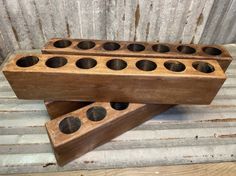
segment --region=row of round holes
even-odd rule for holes
[[[81,122],[79,118],[77,117],[71,116],[67,116],[69,117],[65,117],[59,124],[59,128],[62,133],[66,134],[70,134],[75,132],[78,131],[81,126]],[[91,121],[95,121],[95,122],[103,120],[106,116],[107,112],[105,108],[100,106],[96,106],[89,108],[86,113],[87,118]],[[128,108],[129,104],[130,103],[112,102],[110,104],[112,108],[119,111]]]
[[[141,70],[144,71],[152,71],[156,69],[158,65],[154,62],[149,60],[140,60],[136,62],[136,67]],[[82,69],[90,69],[96,66],[98,62],[94,59],[90,58],[81,58],[76,62],[76,66]],[[21,58],[16,62],[17,66],[22,67],[29,67],[34,65],[38,63],[39,59],[37,57],[33,56],[27,56],[22,58]],[[192,65],[195,69],[201,72],[206,73],[210,73],[214,71],[214,67],[210,64],[206,62],[200,61],[194,61]],[[51,57],[53,58],[49,58],[46,62],[46,65],[51,68],[58,68],[63,66],[67,64],[67,59],[63,57]],[[165,68],[171,71],[178,72],[184,71],[186,67],[185,66],[184,64],[178,61],[174,61],[170,60],[164,63]],[[120,59],[112,59],[108,61],[107,60],[106,66],[111,69],[114,70],[121,70],[126,68],[127,64],[124,60]]]
[[[95,47],[95,42],[91,41],[82,41],[77,44],[77,46],[78,48],[84,50],[91,49]],[[152,50],[156,52],[162,53],[166,53],[170,51],[170,49],[167,45],[161,44],[156,44],[152,46]],[[145,50],[145,46],[141,44],[136,43],[132,43],[127,46],[127,49],[133,52],[140,52]],[[185,54],[192,54],[196,52],[196,51],[197,50],[192,47],[185,45],[181,45],[177,47],[177,49],[178,51]],[[102,45],[104,49],[108,51],[112,51],[120,49],[120,44],[119,44],[115,42],[107,42]],[[214,55],[219,55],[223,52],[219,49],[214,47],[203,47],[202,51],[203,50],[206,54],[216,56]],[[54,43],[54,47],[59,48],[64,48],[68,47],[73,43],[69,40],[59,40]]]

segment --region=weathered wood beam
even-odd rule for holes
[[[225,71],[231,62],[232,58],[227,50],[223,46],[219,45],[208,45],[186,44],[167,43],[147,42],[138,42],[118,41],[96,40],[70,39],[66,39],[54,38],[47,42],[42,50],[43,53],[56,54],[73,54],[92,55],[115,56],[140,57],[149,57],[167,58],[184,59],[217,60],[221,66],[224,71]]]
[[[115,57],[99,56],[53,55],[40,55],[18,54],[12,56],[12,58],[3,70],[5,75],[12,87],[18,98],[25,99],[63,100],[75,100],[117,102],[144,103],[165,104],[209,104],[213,99],[224,82],[226,77],[218,63],[214,60],[173,59],[165,60],[158,58]]]
[[[107,103],[97,102],[77,110],[70,113],[57,118],[46,123],[46,127],[50,140],[52,144],[57,161],[60,166],[61,166],[107,142],[125,132],[139,125],[148,120],[152,117],[166,110],[172,106],[170,105],[153,105],[139,104],[117,103]]]

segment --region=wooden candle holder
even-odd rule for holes
[[[170,105],[153,105],[139,104],[117,103],[108,103],[96,102],[70,113],[57,118],[46,123],[46,127],[58,164],[62,166],[76,158],[82,155],[107,142],[125,132],[139,125],[148,120],[153,116],[165,111],[172,106]]]
[[[213,60],[200,60],[202,61],[187,59],[175,59],[165,60],[157,58],[136,58],[118,57],[114,58],[102,56],[85,56],[63,55],[45,55],[41,54],[35,55],[17,54],[10,60],[8,64],[4,67],[3,72],[12,87],[18,98],[27,99],[62,100],[73,100],[117,102],[147,103],[154,104],[209,104],[213,99],[225,80],[226,76],[217,62]]]
[[[43,53],[54,54],[67,54],[92,55],[115,56],[140,57],[145,57],[152,58],[150,57],[159,58],[185,59],[212,60],[217,60],[221,66],[224,71],[225,71],[231,62],[232,58],[228,51],[224,47],[220,45],[214,45],[180,44],[168,43],[146,42],[139,42],[117,41],[95,40],[72,39],[54,38],[47,42],[42,50]]]

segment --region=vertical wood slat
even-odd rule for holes
[[[146,36],[148,35],[149,31],[150,20],[149,19],[150,13],[152,10],[153,4],[152,6],[152,1],[139,0],[136,18],[135,27],[135,40],[140,41],[146,41]]]
[[[0,65],[2,63],[4,59],[7,55],[7,54],[10,50],[6,44],[5,46],[5,42],[1,33],[1,30],[0,32]]]
[[[197,27],[195,33],[194,40],[193,38],[193,43],[199,43],[200,40],[204,30],[207,23],[207,19],[209,18],[210,12],[213,6],[214,2],[214,0],[209,0],[205,2],[205,5],[202,11],[202,12],[199,17],[197,23]]]
[[[94,38],[94,28],[93,23],[94,25],[93,7],[93,1],[88,1],[80,0],[79,3],[79,11],[81,22],[81,36],[84,36],[82,37],[87,39],[91,38]]]
[[[190,6],[190,8],[188,12],[187,17],[186,25],[184,27],[182,35],[182,42],[185,43],[192,43],[194,39],[194,35],[197,27],[198,21],[201,17],[205,3],[207,1],[201,0],[197,1],[193,0]]]
[[[42,23],[38,15],[38,10],[37,12],[36,6],[34,0],[18,0],[19,3],[21,8],[22,8],[22,13],[28,27],[30,36],[32,41],[32,48],[39,48],[43,45],[44,41],[43,33],[42,28]]]
[[[172,20],[171,16],[173,16],[170,14],[174,14],[176,9],[175,8],[174,6],[176,6],[177,2],[176,0],[172,2],[172,0],[168,0],[161,2],[165,4],[162,5],[164,5],[162,9],[161,8],[160,21],[161,21],[160,26],[159,37],[159,41],[162,42],[168,41],[168,35],[170,30],[168,29],[169,25],[168,27],[170,21]]]
[[[226,26],[220,26],[220,24],[223,19],[223,17],[226,12],[229,5],[231,1],[231,0],[226,1],[216,0],[215,0],[213,5],[209,16],[207,20],[207,23],[205,27],[202,36],[201,34],[201,38],[199,42],[200,43],[207,43],[205,44],[211,43],[215,43],[214,40],[217,34],[217,32],[221,27],[225,29],[228,27]],[[236,35],[236,30],[235,33]],[[223,41],[222,43],[224,43]]]
[[[65,10],[64,1],[62,0],[49,0],[49,3],[51,8],[52,14],[51,16],[54,28],[55,33],[55,37],[67,37],[68,33],[67,32],[66,25]]]
[[[106,25],[107,39],[110,40],[115,40],[116,38],[115,33],[116,35],[117,27],[117,21],[119,21],[115,18],[117,18],[116,13],[116,8],[117,0],[112,1],[112,0],[110,1],[108,0],[106,5],[107,5],[106,11],[107,12],[105,13],[110,15],[106,15]]]
[[[81,14],[79,10],[80,5],[80,1],[78,0],[64,0],[65,6],[66,20],[67,26],[68,36],[74,38],[81,38],[82,36],[81,16]]]
[[[6,49],[0,53],[4,56],[9,52],[19,49],[23,49],[38,48],[42,47],[46,40],[52,37],[92,38],[101,39],[149,41],[195,43],[228,43],[236,41],[236,35],[235,12],[236,0],[223,1],[219,0],[201,0],[197,1],[191,0],[144,0],[103,0],[105,1],[95,0],[88,1],[80,0],[22,0],[0,0],[1,11],[0,12],[0,24],[1,37]]]
[[[10,47],[10,52],[15,51],[13,50],[19,49],[19,45],[17,41],[14,33],[13,30],[10,19],[5,6],[5,2],[4,0],[0,0],[0,7],[2,7],[0,11],[0,28],[3,39],[5,41],[4,44],[8,46],[9,49]]]
[[[105,21],[105,11],[102,10],[104,5],[105,5],[104,1],[92,0],[94,1],[88,1],[80,0],[79,3],[79,9],[81,28],[81,36],[84,38],[91,39],[105,37],[105,27],[104,23],[102,26],[101,23],[103,21]]]
[[[38,17],[41,22],[41,26],[42,28],[43,34],[45,41],[46,41],[51,38],[55,37],[55,33],[53,24],[52,13],[51,7],[49,1],[50,0],[39,0],[41,1],[35,0],[36,9],[39,15],[39,17]]]
[[[149,32],[147,37],[147,41],[157,41],[159,40],[159,36],[158,33],[159,35],[160,25],[160,18],[157,18],[158,15],[158,17],[160,16],[160,12],[162,8],[162,3],[160,3],[164,1],[162,1],[156,0],[158,1],[153,1],[153,7],[149,17],[150,21],[152,21],[149,25]]]
[[[106,19],[106,10],[105,12],[104,8],[106,5],[106,1],[97,0],[93,0],[92,2],[93,12],[93,38],[101,39],[105,39],[106,37],[106,25],[104,25],[104,23]]]
[[[138,0],[133,0],[129,1],[126,0],[124,6],[125,4],[125,14],[124,19],[125,17],[124,24],[124,40],[128,40],[132,41],[135,40],[135,24],[137,24],[139,14],[138,5]]]
[[[176,7],[172,7],[172,8],[176,8],[175,12],[172,16],[171,20],[168,25],[168,41],[171,42],[181,42],[182,36],[182,32],[184,28],[187,16],[187,14],[189,7],[191,3],[191,1],[187,0],[178,0],[178,4],[177,2]]]
[[[214,42],[218,43],[223,42],[225,41],[223,40],[230,41],[233,39],[235,42],[236,40],[236,36],[235,32],[236,28],[235,22],[236,6],[236,0],[232,0],[230,6],[228,8],[224,17],[224,19],[221,24],[221,27],[219,31],[218,35],[216,35]],[[227,26],[227,28],[224,28],[224,26]],[[232,34],[233,30],[234,32],[232,36]]]
[[[5,6],[8,12],[9,17],[11,21],[12,29],[16,38],[16,40],[19,44],[19,46],[22,50],[22,48],[28,49],[32,49],[32,45],[31,40],[29,33],[29,31],[25,23],[25,21],[22,14],[22,11],[18,2],[18,0],[5,0]]]
[[[116,14],[117,18],[116,23],[115,21],[116,26],[115,28],[117,29],[115,33],[116,37],[114,37],[118,40],[125,40],[124,32],[125,30],[124,26],[125,20],[125,10],[124,12],[125,6],[125,2],[126,4],[125,0],[118,0],[117,3],[117,10]]]

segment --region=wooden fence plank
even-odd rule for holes
[[[188,175],[195,176],[235,176],[236,168],[236,163],[234,162],[222,162],[224,163],[198,164],[187,165],[169,166],[161,166],[149,167],[135,168],[113,169],[106,169],[92,171],[84,170],[69,172],[64,172],[42,173],[35,173],[27,174],[27,176],[75,176],[79,175],[94,176],[92,175],[102,176],[106,173],[106,176],[120,175],[125,176],[135,175],[140,176],[166,176],[170,175],[175,176],[190,176]],[[23,174],[19,174],[19,176],[23,176]]]
[[[5,3],[8,13],[9,17],[11,21],[12,29],[15,35],[17,42],[18,42],[21,49],[25,48],[26,49],[32,49],[32,45],[31,40],[29,33],[28,27],[26,25],[25,21],[23,17],[21,8],[19,4],[18,0],[11,0],[9,1],[5,1],[6,5]]]

